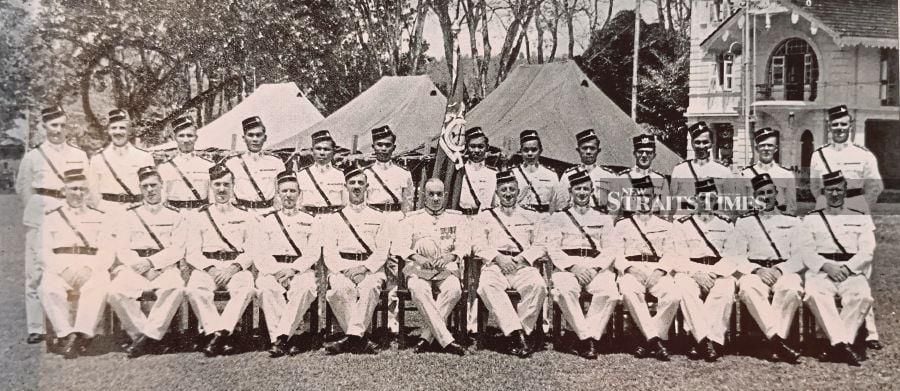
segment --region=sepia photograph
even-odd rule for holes
[[[900,390],[900,300],[893,293],[900,283],[900,15],[898,0],[198,0],[0,0],[0,310],[0,383],[8,390],[599,390],[809,390]]]

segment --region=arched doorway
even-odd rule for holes
[[[810,165],[811,159],[814,149],[814,139],[811,131],[808,129],[802,133],[800,140],[801,142],[801,168],[808,169]]]
[[[805,101],[815,101],[817,94],[817,83],[819,75],[818,61],[815,52],[809,43],[799,38],[789,38],[776,46],[769,59],[767,66],[767,83],[773,99],[778,100]]]

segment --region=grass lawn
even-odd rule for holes
[[[880,352],[870,351],[869,358],[860,369],[840,364],[820,363],[811,357],[805,357],[800,365],[772,364],[749,356],[727,356],[712,364],[675,356],[671,362],[663,363],[650,359],[638,360],[627,354],[602,355],[596,362],[552,351],[541,351],[526,361],[487,350],[473,352],[465,358],[440,354],[416,354],[409,350],[390,349],[373,356],[328,356],[320,351],[272,360],[263,351],[209,359],[198,353],[184,353],[142,357],[130,360],[118,352],[70,360],[45,353],[42,345],[25,345],[23,262],[22,258],[24,234],[21,224],[21,207],[14,196],[0,195],[0,259],[5,264],[0,278],[0,303],[6,315],[0,319],[0,387],[7,389],[167,389],[329,389],[600,389],[609,386],[625,389],[733,389],[898,389],[898,365],[900,361],[899,319],[900,300],[893,289],[900,283],[900,269],[893,255],[900,253],[900,204],[878,205],[876,213],[878,245],[873,283],[881,340],[888,346]]]

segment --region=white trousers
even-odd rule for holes
[[[839,343],[853,344],[858,331],[871,307],[873,300],[868,282],[865,276],[859,275],[854,275],[841,282],[835,282],[828,278],[827,273],[818,273],[806,280],[806,299],[808,306],[815,316],[819,326],[826,334],[833,346]],[[842,309],[838,311],[835,301],[835,295],[839,296]]]
[[[770,339],[777,335],[783,339],[787,339],[794,316],[801,303],[801,295],[803,290],[800,276],[795,273],[784,273],[772,287],[767,286],[757,275],[749,274],[742,276],[738,282],[740,299],[744,303],[766,337]],[[773,298],[770,304],[769,299],[770,292]]]
[[[363,336],[371,323],[374,311],[378,303],[386,276],[383,270],[379,272],[368,274],[358,285],[341,273],[334,273],[329,275],[330,288],[326,293],[326,298],[341,328],[346,335]]]
[[[265,318],[271,341],[275,341],[277,337],[283,335],[289,337],[293,335],[302,321],[304,315],[317,297],[317,288],[314,270],[308,270],[293,276],[290,280],[289,288],[285,289],[272,274],[259,275],[256,282],[258,295]]]
[[[414,276],[409,276],[407,284],[413,302],[425,318],[428,328],[422,329],[421,338],[429,342],[436,339],[442,347],[446,346],[454,340],[446,324],[447,318],[460,299],[462,291],[459,279],[454,276],[450,276],[442,281],[426,281]],[[435,300],[433,294],[433,288],[437,288],[439,292]]]
[[[55,330],[57,336],[63,337],[75,332],[82,333],[89,338],[94,336],[101,317],[106,298],[109,281],[108,273],[101,271],[92,271],[89,278],[82,285],[78,286],[71,279],[55,273],[45,273],[41,285],[42,299],[47,317]],[[76,313],[74,323],[70,319],[72,304],[68,299],[68,291],[74,291],[79,295],[75,309]]]
[[[151,281],[137,273],[129,267],[123,267],[113,280],[109,291],[108,302],[116,312],[126,331],[133,339],[142,334],[155,340],[160,340],[164,337],[175,314],[183,301],[185,289],[179,269],[173,267],[168,269]],[[144,291],[155,291],[156,299],[147,315],[142,311],[140,299]]]
[[[233,275],[229,281],[223,286],[217,286],[212,276],[205,271],[193,270],[186,288],[187,296],[206,334],[212,334],[218,331],[232,332],[243,314],[254,292],[252,275],[248,270],[243,270]],[[214,292],[219,289],[226,289],[231,297],[220,314],[215,304]]]
[[[522,330],[528,335],[534,330],[536,321],[542,309],[543,303],[547,295],[545,283],[537,268],[529,266],[521,268],[513,274],[507,275],[502,274],[498,265],[490,265],[482,268],[477,292],[489,310],[496,318],[500,328],[504,335],[509,336],[513,331]],[[506,291],[507,289],[514,289],[520,294],[520,301],[515,309]]]
[[[586,286],[581,286],[573,273],[564,271],[554,271],[551,278],[555,287],[552,291],[553,297],[559,306],[567,322],[581,340],[592,338],[599,340],[602,336],[613,313],[617,304],[621,299],[615,279],[615,273],[609,270],[600,271]],[[579,299],[582,290],[592,295],[591,302],[586,314],[584,313]]]
[[[41,304],[41,284],[43,273],[43,261],[41,256],[42,252],[38,247],[39,238],[41,234],[39,229],[35,227],[26,226],[25,247],[25,295],[26,325],[28,334],[35,333],[41,334],[45,333],[43,310]]]
[[[647,287],[630,274],[624,274],[618,280],[619,288],[626,307],[640,330],[647,340],[657,337],[664,340],[668,340],[671,325],[677,312],[681,296],[675,286],[674,279],[668,275],[661,277],[653,287]],[[656,298],[656,314],[651,316],[645,297],[647,293]]]
[[[696,341],[700,341],[705,338],[719,344],[724,344],[725,337],[729,324],[733,307],[736,287],[736,280],[732,277],[722,277],[714,279],[714,284],[707,294],[705,300],[701,298],[702,294],[700,287],[690,275],[684,273],[680,273],[675,276],[675,285],[682,294],[681,308],[685,319],[685,328],[690,330]]]

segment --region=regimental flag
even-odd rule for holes
[[[458,42],[454,39],[454,55],[451,61],[453,68],[448,94],[448,103],[442,128],[438,140],[438,146],[430,177],[441,179],[445,185],[445,191],[450,195],[447,199],[447,208],[453,208],[457,206],[461,187],[462,175],[457,175],[464,164],[463,157],[465,146],[465,130],[466,122],[464,116],[466,109],[465,101],[466,97],[465,83],[461,80],[460,63],[460,51]]]

